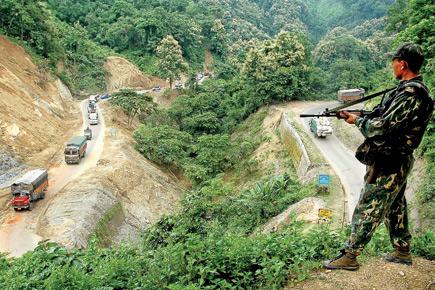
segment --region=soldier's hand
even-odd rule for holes
[[[350,124],[355,124],[355,122],[358,117],[357,115],[350,113],[346,111],[340,111],[340,118],[343,118],[345,121],[346,122]]]

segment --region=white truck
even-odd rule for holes
[[[329,135],[332,135],[333,131],[333,130],[327,117],[314,117],[310,119],[309,123],[310,127],[310,131],[314,133],[315,136],[322,138],[324,138]]]
[[[92,113],[89,113],[89,124],[92,125],[98,125],[99,122],[98,117],[98,113],[96,112]]]

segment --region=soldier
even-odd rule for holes
[[[356,259],[370,240],[376,228],[383,219],[390,234],[390,239],[395,251],[383,257],[387,261],[411,265],[410,245],[411,237],[408,226],[408,217],[406,200],[404,195],[407,177],[413,165],[414,160],[412,153],[419,145],[433,112],[433,102],[419,72],[424,60],[423,52],[420,46],[410,43],[405,43],[391,56],[394,75],[400,82],[395,90],[373,110],[373,113],[363,118],[345,111],[341,112],[341,116],[348,124],[355,124],[365,137],[365,141],[359,147],[356,152],[356,158],[368,167],[364,180],[364,185],[357,205],[353,213],[351,234],[339,256],[332,260],[324,262],[324,268],[333,269],[358,270],[359,265]]]

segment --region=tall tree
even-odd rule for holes
[[[118,106],[126,113],[128,118],[127,123],[129,127],[132,121],[137,115],[142,114],[148,114],[152,112],[155,108],[155,104],[150,96],[146,95],[139,94],[131,90],[121,90],[121,91],[113,94],[111,100],[111,104]]]
[[[258,97],[258,105],[264,102],[289,100],[296,99],[304,99],[308,93],[308,76],[309,68],[307,65],[307,57],[304,46],[300,39],[294,34],[287,32],[280,32],[275,39],[265,41],[258,47],[251,49],[248,54],[242,70],[242,76],[249,85],[254,88]]]
[[[167,35],[160,43],[156,50],[157,57],[159,58],[157,65],[159,72],[160,76],[165,78],[169,78],[170,88],[172,88],[172,84],[175,78],[179,78],[181,73],[187,71],[188,65],[183,59],[181,47],[175,39],[171,35]]]

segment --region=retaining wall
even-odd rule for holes
[[[283,138],[284,145],[289,152],[298,176],[301,177],[305,175],[311,163],[309,159],[308,154],[304,145],[299,135],[291,123],[286,113],[282,113],[281,117],[280,126],[280,131]]]

